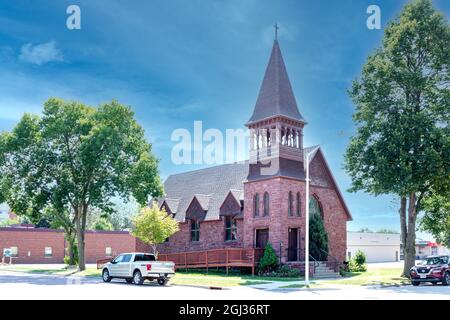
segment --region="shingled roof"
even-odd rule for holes
[[[237,162],[239,163],[227,164],[203,169],[172,175],[168,177],[164,184],[167,199],[179,199],[175,219],[184,223],[186,211],[195,196],[201,205],[207,212],[205,219],[206,221],[219,219],[220,213],[220,207],[231,190],[239,199],[242,199],[243,189],[243,183],[247,177],[249,165],[248,162]],[[160,205],[165,200],[161,198]]]
[[[247,124],[250,124],[258,121],[276,116],[284,116],[296,120],[304,122],[304,120],[298,109],[297,105],[281,52],[278,41],[275,39],[270,58],[260,90],[253,114]]]
[[[228,164],[172,175],[168,177],[164,184],[166,197],[159,199],[160,207],[165,201],[171,210],[175,215],[175,219],[180,222],[185,222],[186,211],[195,197],[200,205],[206,212],[205,221],[220,220],[220,207],[231,191],[236,200],[240,201],[244,200],[244,181],[246,181],[249,171],[249,161]],[[324,161],[325,168],[329,174],[336,189],[338,196],[350,221],[352,218],[337,184],[325,159],[322,154]],[[313,146],[304,148],[304,154],[311,153],[310,161],[322,152],[319,146]],[[296,179],[305,180],[305,174],[301,167],[297,167]]]

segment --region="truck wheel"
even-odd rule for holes
[[[129,284],[133,283],[133,278],[128,278],[130,279],[125,279],[128,284]]]
[[[168,280],[163,278],[159,278],[157,281],[159,285],[163,286],[167,284]]]
[[[442,284],[445,286],[450,285],[450,272],[446,272],[443,278]]]
[[[416,281],[412,281],[412,285],[415,286],[419,286],[420,284],[420,282]]]
[[[138,270],[136,270],[133,275],[133,283],[136,285],[142,285],[144,281],[143,277],[142,276],[140,271]]]
[[[108,269],[104,269],[102,273],[102,278],[104,282],[110,282],[112,279],[112,277],[110,277]]]

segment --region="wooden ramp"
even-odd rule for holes
[[[183,268],[187,269],[202,268],[207,270],[211,267],[225,267],[228,275],[228,267],[249,267],[252,271],[252,275],[254,275],[256,265],[263,253],[264,249],[246,248],[227,248],[223,249],[216,249],[199,251],[165,254],[158,254],[158,261],[171,261],[175,263],[175,269]]]

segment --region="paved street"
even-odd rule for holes
[[[173,285],[162,287],[152,283],[147,283],[143,286],[128,285],[123,281],[117,280],[110,283],[103,283],[100,279],[29,274],[17,272],[0,271],[0,299],[94,299],[151,299],[155,300],[186,299],[212,300],[217,299],[325,299],[430,299],[450,299],[450,287],[425,285],[418,287],[408,286],[384,288],[353,286],[346,285],[336,286],[327,286],[311,289],[278,289],[273,285],[261,285],[250,287],[242,286],[229,288],[221,290],[213,290],[196,287]]]

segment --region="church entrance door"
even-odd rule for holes
[[[269,238],[269,229],[257,229],[256,232],[255,237],[256,235],[255,244],[256,248],[265,248]]]
[[[297,261],[298,259],[298,229],[296,228],[289,228],[288,231],[288,261]]]

